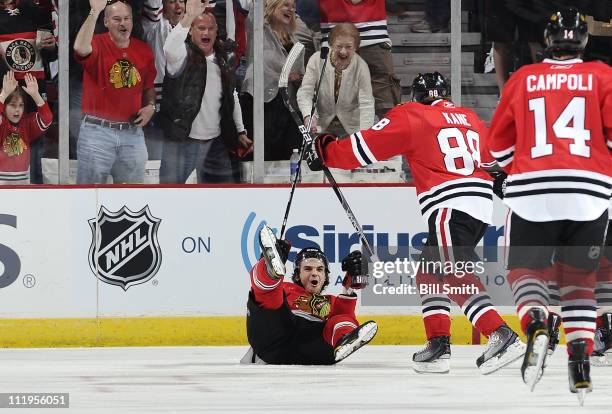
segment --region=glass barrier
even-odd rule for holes
[[[246,0],[195,2],[189,14],[184,0],[75,1],[59,0],[22,1],[0,0],[0,37],[4,56],[1,75],[10,67],[21,87],[25,85],[25,73],[34,74],[41,97],[50,108],[36,106],[37,96],[19,93],[25,107],[23,119],[35,119],[45,129],[26,136],[16,134],[4,140],[0,184],[48,183],[52,184],[135,183],[157,184],[210,183],[288,183],[295,172],[303,136],[296,121],[313,134],[327,133],[352,142],[358,163],[347,170],[331,169],[338,182],[411,182],[410,166],[399,156],[362,167],[358,165],[378,160],[368,142],[384,132],[386,111],[412,99],[411,85],[418,73],[440,72],[452,87],[453,100],[474,110],[481,119],[489,122],[497,104],[501,79],[493,70],[515,70],[516,62],[497,55],[510,52],[500,45],[495,53],[491,45],[500,11],[484,10],[481,2],[465,2],[451,13],[450,5],[433,7],[427,2],[387,2],[379,0],[371,21],[339,24],[339,16],[349,16],[328,2],[311,0],[267,0],[259,3]],[[610,61],[610,38],[603,24],[589,45],[587,56]],[[298,42],[306,47],[288,71],[288,102],[284,101],[277,83],[292,46]],[[68,115],[62,119],[67,138],[58,133],[58,77],[68,89]],[[263,111],[253,107],[258,91],[254,66],[259,58],[263,69]],[[301,171],[301,182],[325,182],[322,172],[311,172],[303,161]],[[539,48],[526,46],[514,49],[519,63],[528,63]],[[66,36],[57,38],[58,17],[68,14]],[[67,57],[58,61],[57,42],[67,42]],[[263,37],[263,56],[255,52],[255,32]],[[261,7],[262,21],[255,24],[254,6]],[[62,175],[59,160],[69,160]],[[408,129],[398,140],[413,138]],[[347,2],[346,7],[360,7],[358,2]],[[20,98],[11,96],[7,108]],[[359,131],[371,129],[364,137]]]
[[[48,3],[37,5],[30,2],[19,2],[12,0],[0,1],[0,77],[1,84],[0,101],[0,131],[2,142],[0,154],[0,185],[22,185],[43,183],[42,158],[48,156],[57,157],[58,149],[58,125],[57,121],[58,99],[57,77],[58,71],[58,55],[56,21],[57,11],[53,4]]]

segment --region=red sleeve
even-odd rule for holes
[[[606,65],[602,65],[603,71],[604,72],[603,81],[599,83],[602,89],[601,93],[602,99],[601,106],[603,133],[607,143],[608,149],[612,152],[612,68]]]
[[[0,102],[0,125],[2,125],[4,120],[4,114],[5,104]]]
[[[330,143],[325,148],[324,160],[328,167],[351,169],[381,161],[407,152],[410,144],[411,131],[409,118],[406,113],[405,105],[399,105],[387,113],[385,117],[369,129],[352,134],[344,139]]]
[[[502,96],[491,122],[491,126],[488,132],[487,143],[486,145],[491,154],[497,161],[500,167],[508,170],[513,160],[516,140],[516,131],[515,116],[512,111],[511,102],[514,95],[519,76],[515,73],[506,84],[502,92]]]
[[[481,120],[478,128],[478,132],[480,139],[479,147],[480,153],[480,164],[482,168],[487,169],[493,167],[496,163],[496,161],[490,153],[488,139],[489,141],[489,131],[487,127],[485,122]]]
[[[75,52],[74,53],[75,60],[79,62],[83,67],[84,71],[90,71],[96,68],[98,63],[99,49],[99,35],[94,35],[91,42],[92,46],[92,52],[88,55],[84,57]]]
[[[25,120],[26,123],[25,126],[28,132],[25,138],[26,142],[31,142],[35,140],[47,130],[51,124],[53,117],[52,113],[49,106],[46,101],[43,106],[39,107],[38,108],[37,112],[29,114]]]
[[[338,315],[349,315],[356,319],[355,312],[357,301],[357,296],[337,295],[339,296],[330,296],[331,304],[331,310],[328,318]]]

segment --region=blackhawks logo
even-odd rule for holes
[[[5,51],[5,58],[10,68],[16,71],[21,72],[30,71],[36,62],[37,55],[36,54],[36,50],[31,42],[24,39],[16,39],[7,45]]]
[[[148,205],[138,212],[132,212],[125,206],[116,212],[112,212],[101,206],[98,217],[88,220],[92,233],[92,240],[89,252],[89,264],[92,271],[97,278],[106,283],[119,286],[126,290],[131,286],[147,282],[157,273],[161,264],[161,251],[157,237],[157,233],[161,220],[151,215]]]
[[[320,318],[324,319],[329,315],[331,307],[330,300],[326,296],[315,294],[307,296],[301,296],[296,299],[294,303],[298,309],[311,314]]]
[[[116,88],[130,88],[136,86],[142,79],[140,74],[136,67],[129,61],[122,59],[114,63],[109,72],[110,83]]]
[[[18,156],[24,153],[27,148],[27,144],[23,140],[17,132],[13,132],[8,135],[4,141],[3,146],[3,150],[9,157]]]

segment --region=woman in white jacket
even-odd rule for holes
[[[314,132],[318,125],[322,131],[330,132],[340,137],[371,127],[374,121],[374,100],[372,92],[370,73],[367,65],[363,59],[355,53],[359,46],[359,33],[352,23],[339,23],[331,30],[329,38],[330,48],[330,64],[326,65],[319,92],[319,97],[311,128]],[[323,61],[318,51],[310,58],[302,84],[297,94],[297,99],[300,110],[304,117],[304,124],[308,126],[312,105],[312,100],[323,65]]]

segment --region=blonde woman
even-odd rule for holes
[[[326,65],[322,80],[315,114],[313,118],[311,127],[312,131],[316,131],[318,125],[320,129],[340,137],[362,130],[368,129],[373,125],[374,117],[374,100],[372,92],[370,73],[367,64],[356,52],[360,43],[359,33],[352,23],[339,23],[331,30],[329,39],[330,47],[330,64]],[[298,104],[304,118],[304,124],[308,126],[312,105],[312,98],[324,63],[318,51],[310,58],[302,84],[297,94]]]
[[[281,71],[289,51],[295,42],[294,33],[296,26],[295,0],[266,0],[264,20],[264,127],[265,147],[264,156],[266,160],[288,160],[294,148],[299,148],[301,143],[301,135],[290,114],[283,104],[282,99],[278,93],[278,82]],[[252,136],[253,78],[253,11],[252,4],[247,22],[248,28],[248,46],[247,69],[243,84],[242,107],[245,114],[245,121],[249,136]],[[299,60],[290,76],[290,95],[295,92],[292,82],[300,79],[303,72],[303,60]]]

